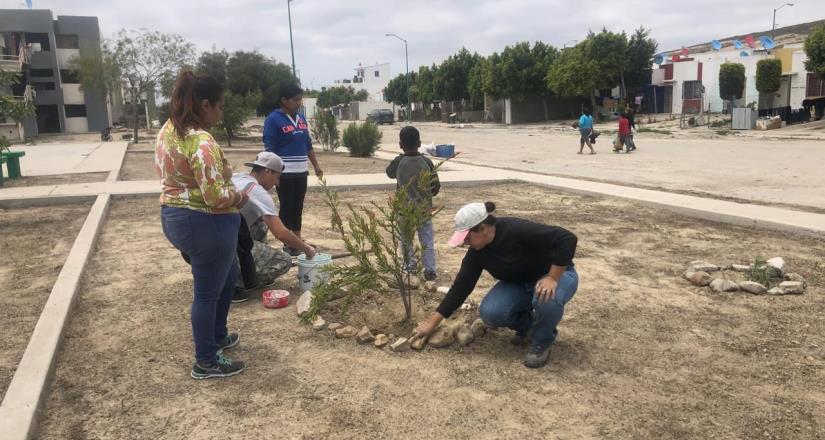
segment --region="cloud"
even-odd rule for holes
[[[543,41],[559,47],[573,40],[583,40],[588,30],[606,29],[630,32],[641,25],[650,29],[663,51],[732,35],[771,29],[772,9],[783,2],[774,0],[750,0],[746,2],[720,2],[713,0],[676,1],[672,0],[626,0],[609,2],[602,0],[513,0],[506,1],[478,0],[435,1],[295,0],[291,2],[296,65],[304,84],[319,87],[350,76],[358,63],[390,62],[394,75],[404,71],[404,46],[399,40],[383,36],[391,31],[409,40],[410,69],[439,62],[462,47],[487,55],[519,41]],[[109,0],[33,0],[36,8],[51,9],[55,15],[90,15],[99,17],[103,37],[109,37],[121,28],[144,28],[179,34],[196,44],[199,49],[257,50],[282,62],[291,63],[286,0]],[[822,0],[796,0],[794,7],[786,7],[777,13],[778,27],[825,18]],[[0,8],[19,8],[21,0],[0,0]]]

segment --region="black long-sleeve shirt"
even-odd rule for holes
[[[492,242],[479,251],[469,249],[462,261],[460,269],[449,291],[436,310],[443,316],[448,318],[464,301],[474,288],[483,270],[487,270],[493,277],[499,280],[518,283],[533,283],[549,273],[551,265],[567,267],[572,265],[578,239],[572,232],[560,227],[541,224],[517,218],[502,217],[497,219],[495,226],[495,236]]]

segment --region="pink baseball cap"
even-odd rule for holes
[[[455,218],[454,233],[447,244],[453,247],[457,247],[463,245],[470,229],[479,224],[487,218],[488,214],[484,203],[480,203],[476,202],[465,205],[456,213]]]

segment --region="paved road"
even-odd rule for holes
[[[656,138],[649,134],[638,134],[636,140],[639,149],[631,155],[611,153],[609,136],[603,136],[596,145],[597,155],[578,155],[578,136],[571,131],[566,133],[539,127],[524,127],[508,128],[501,126],[454,129],[440,124],[424,123],[416,124],[421,130],[423,142],[454,143],[460,155],[456,160],[474,164],[574,177],[681,192],[688,192],[766,203],[825,208],[825,141],[811,140],[766,140],[750,138],[714,139],[678,139]],[[382,150],[397,151],[399,124],[381,127],[384,132]]]

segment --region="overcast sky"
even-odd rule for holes
[[[742,0],[727,2],[716,0],[500,0],[403,1],[345,0],[294,0],[291,4],[296,67],[304,85],[316,88],[353,75],[353,68],[359,64],[390,63],[393,76],[404,71],[404,49],[402,41],[386,37],[384,33],[395,33],[409,40],[410,69],[442,60],[462,47],[487,55],[515,42],[541,40],[559,47],[584,38],[588,29],[632,30],[641,25],[650,28],[662,51],[738,34],[770,29],[773,9],[782,4],[782,0]],[[257,50],[290,65],[290,50],[286,0],[33,0],[35,9],[51,9],[55,15],[86,15],[99,17],[103,37],[108,38],[121,28],[143,28],[181,35],[195,44],[200,51],[215,47],[230,50]],[[777,13],[777,27],[816,20],[825,19],[825,0],[797,0]],[[19,8],[25,0],[0,0],[0,8]]]

